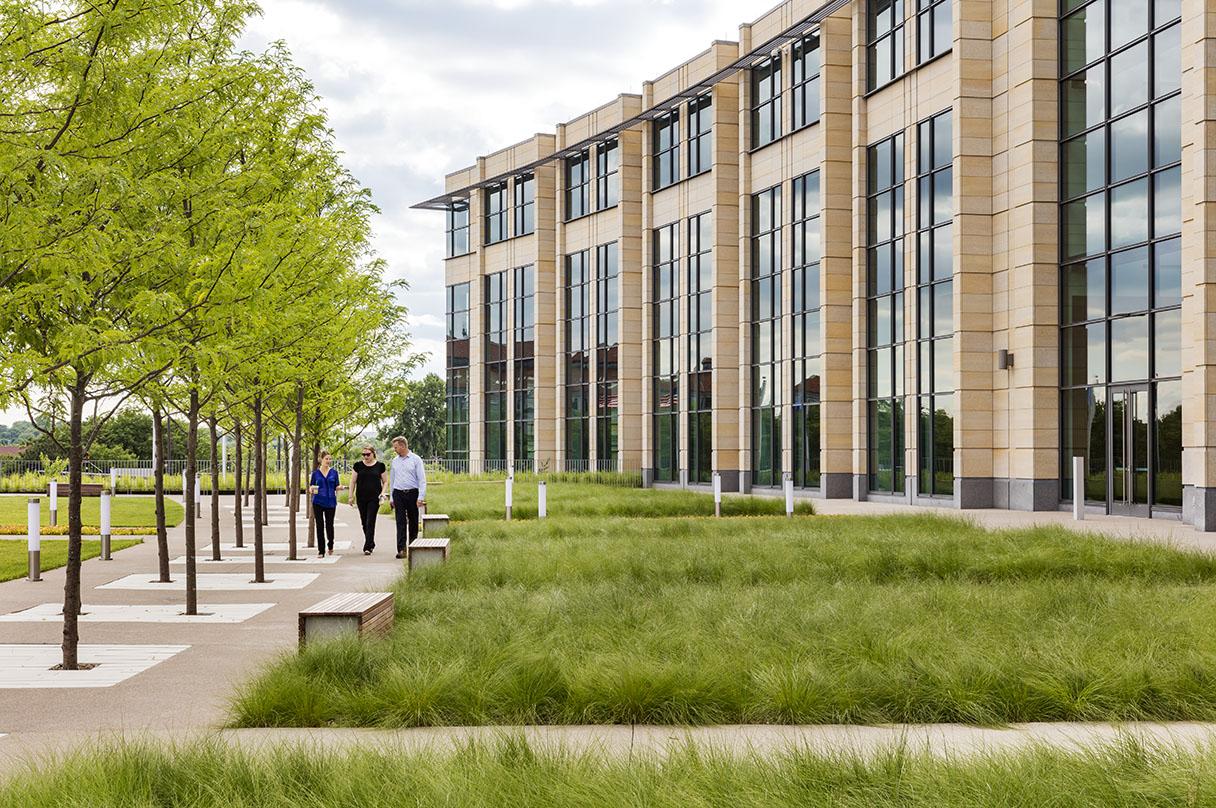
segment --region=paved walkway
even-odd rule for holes
[[[199,604],[267,604],[270,608],[237,610],[256,613],[239,623],[95,622],[88,618],[80,624],[81,642],[87,645],[122,645],[190,646],[147,670],[117,684],[100,688],[0,688],[0,736],[0,772],[23,753],[74,744],[80,738],[149,731],[178,733],[222,726],[232,694],[274,656],[297,647],[297,612],[337,592],[382,590],[400,577],[403,563],[395,559],[394,527],[388,518],[381,517],[376,554],[366,558],[362,553],[362,537],[354,511],[343,504],[337,516],[347,526],[336,528],[339,541],[348,540],[352,549],[340,550],[338,564],[297,563],[267,565],[267,579],[305,573],[317,576],[300,589],[275,589],[246,586],[234,591],[199,591]],[[82,594],[86,613],[91,605],[137,605],[163,614],[165,607],[184,606],[184,565],[170,567],[175,583],[169,590],[102,588],[133,574],[148,582],[157,578],[157,543],[153,540],[114,554],[113,561],[89,560],[82,566]],[[63,604],[63,569],[47,572],[39,584],[23,579],[0,584],[0,616],[48,604]],[[0,621],[0,644],[46,644],[57,649],[62,639],[62,622],[40,619],[29,622]],[[239,566],[224,565],[218,572],[248,581],[253,573],[252,552],[225,552],[223,557],[249,559]],[[271,519],[279,524],[265,529],[265,542],[287,542],[286,519],[274,519],[276,510],[282,512],[282,499],[271,498]],[[203,519],[198,520],[198,555],[210,556],[209,506]],[[184,525],[169,531],[171,560],[184,556]],[[225,543],[233,541],[233,515],[227,507],[222,512],[222,535]],[[307,529],[300,529],[300,558],[309,559],[316,551],[306,549]],[[246,544],[252,545],[252,528],[246,528]],[[207,573],[206,563],[199,563],[199,575]],[[81,662],[89,661],[88,653],[82,651]]]

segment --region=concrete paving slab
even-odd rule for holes
[[[79,662],[97,666],[88,670],[64,671],[51,670],[61,661],[61,648],[57,645],[2,644],[0,648],[0,689],[33,689],[94,688],[110,687],[128,679],[175,655],[188,649],[189,645],[81,645],[78,649]]]
[[[262,583],[255,583],[250,577],[252,573],[200,573],[196,575],[196,584],[198,591],[246,591],[288,589],[302,589],[314,582],[319,576],[314,573],[276,573],[266,576],[267,580]],[[160,591],[167,590],[176,592],[184,587],[184,576],[181,581],[169,584],[161,583],[156,577],[156,573],[135,573],[97,587],[97,589],[114,589]]]
[[[244,546],[238,547],[232,543],[221,543],[221,552],[254,552],[252,539],[246,539]],[[290,548],[289,543],[285,541],[263,541],[263,552],[287,552]],[[351,540],[336,540],[334,544],[335,550],[350,550],[352,545]],[[302,552],[307,549],[306,539],[302,538],[297,543],[297,552]]]
[[[252,604],[198,604],[198,615],[185,615],[182,605],[143,605],[97,604],[85,606],[85,612],[78,618],[82,622],[177,623],[239,623],[244,622],[273,607],[274,603]],[[62,623],[63,603],[48,603],[5,615],[0,615],[0,622],[49,622]]]
[[[290,560],[285,556],[264,556],[264,564],[284,565],[330,565],[338,563],[342,556],[328,555],[324,557],[320,557],[310,554],[300,553],[300,557],[296,560]],[[201,570],[204,566],[209,569],[228,566],[252,566],[255,562],[254,556],[250,554],[230,556],[219,561],[215,561],[208,557],[196,557],[196,563]],[[186,563],[186,556],[171,560],[170,565],[184,567]]]

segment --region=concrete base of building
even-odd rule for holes
[[[848,473],[822,473],[821,478],[821,487],[823,499],[850,499],[853,495],[853,475]]]
[[[721,470],[719,473],[721,478],[722,492],[735,493],[741,491],[741,480],[743,472],[736,470]]]
[[[954,478],[956,507],[963,509],[986,509],[994,507],[996,481],[992,478]]]
[[[738,492],[746,494],[751,493],[753,486],[753,473],[749,470],[739,471]]]
[[[654,469],[644,468],[641,471],[642,487],[646,488],[650,488],[654,486],[656,475]]]
[[[1059,510],[1059,481],[1055,479],[1007,479],[999,478],[993,481],[993,507],[1000,509],[1037,512]]]
[[[1184,486],[1183,493],[1182,521],[1202,531],[1209,532],[1216,531],[1216,488],[1207,488],[1195,486]]]

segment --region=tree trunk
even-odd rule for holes
[[[199,411],[199,399],[197,387],[192,387],[189,396],[189,407],[187,415],[187,439],[185,469],[186,488],[185,499],[186,528],[185,533],[186,555],[186,615],[198,615],[197,602],[196,539],[197,529],[195,495],[197,468],[197,450]]]
[[[82,502],[81,491],[84,455],[83,434],[83,415],[87,380],[80,370],[75,371],[75,382],[70,395],[70,426],[68,520],[69,524],[68,553],[64,591],[62,659],[62,669],[67,670],[77,670],[79,637],[78,618],[81,607],[81,543],[82,527],[81,506]]]
[[[235,541],[236,547],[244,547],[242,500],[242,465],[243,461],[242,448],[242,430],[241,421],[237,419],[234,425],[235,457],[234,494],[234,508],[235,520],[234,525]]]
[[[296,395],[295,430],[291,445],[290,457],[292,461],[289,481],[287,486],[288,492],[289,522],[289,558],[294,561],[297,557],[297,516],[299,512],[300,502],[299,492],[301,484],[302,441],[303,421],[304,388],[302,383],[298,383]]]
[[[254,449],[256,460],[255,483],[256,491],[254,497],[255,504],[254,537],[255,583],[265,583],[264,557],[263,552],[265,501],[264,497],[265,485],[265,456],[263,442],[262,398],[260,394],[254,397]]]
[[[164,416],[159,407],[154,405],[152,412],[155,450],[154,455],[154,483],[158,561],[159,583],[171,583],[170,565],[165,498],[165,468],[166,458]]]
[[[211,486],[211,519],[212,561],[221,561],[220,510],[220,478],[219,455],[218,419],[214,411],[209,419],[210,437]]]

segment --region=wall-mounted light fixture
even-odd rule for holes
[[[1014,366],[1014,354],[1005,349],[1002,349],[998,351],[997,361],[998,359],[998,368],[1001,370],[1008,370]]]

